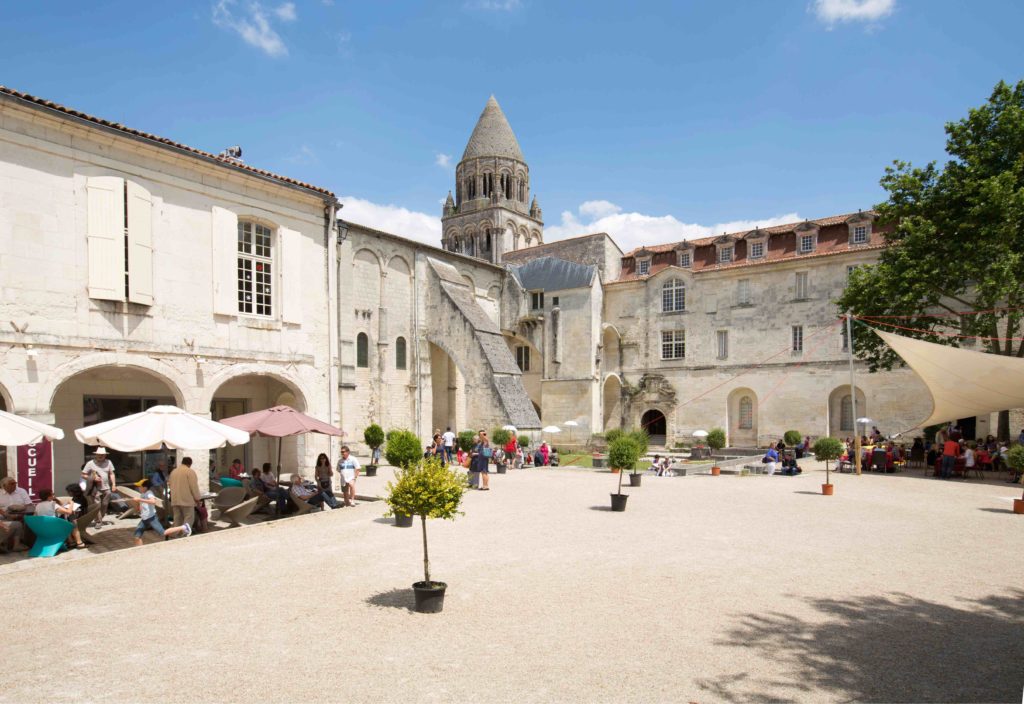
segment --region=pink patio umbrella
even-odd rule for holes
[[[277,478],[280,479],[281,445],[280,438],[309,433],[318,433],[333,436],[344,436],[344,432],[336,427],[300,412],[290,406],[280,405],[267,409],[220,420],[225,425],[249,432],[253,437],[278,437]]]

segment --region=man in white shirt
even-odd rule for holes
[[[343,482],[343,494],[345,506],[353,506],[355,498],[355,481],[360,469],[360,464],[358,460],[350,454],[350,450],[348,446],[341,446],[341,458],[338,462],[337,468]]]
[[[83,474],[87,472],[94,472],[99,476],[100,484],[97,490],[99,502],[101,506],[98,521],[106,515],[111,498],[111,493],[116,490],[116,480],[114,464],[108,459],[108,453],[104,447],[97,447],[94,453],[93,459],[87,462],[83,470]]]
[[[30,496],[26,490],[17,486],[17,480],[13,477],[5,477],[2,482],[2,490],[0,490],[0,509],[6,510],[13,506],[17,506],[24,507],[32,504]]]
[[[26,490],[17,486],[16,480],[12,477],[5,477],[0,485],[0,551],[4,552],[16,550],[23,550],[28,549],[20,545],[20,539],[23,533],[23,526],[21,522],[16,520],[8,521],[8,510],[13,506],[31,506],[31,499]]]
[[[454,455],[454,448],[456,436],[450,427],[447,427],[446,431],[442,436],[444,446],[445,462],[449,464],[451,463]]]

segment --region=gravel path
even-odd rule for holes
[[[1018,487],[931,480],[914,473],[896,476],[834,476],[835,497],[819,496],[823,472],[810,471],[799,477],[645,477],[621,515],[606,510],[616,481],[610,473],[562,469],[521,471],[492,476],[491,492],[469,492],[461,520],[428,524],[434,576],[450,584],[443,615],[413,614],[409,585],[422,577],[420,529],[393,528],[377,503],[63,562],[33,561],[30,567],[1,572],[5,674],[0,702],[158,701],[163,702],[402,702],[1021,701],[1024,672],[1024,518],[1009,512]],[[360,493],[376,493],[388,478],[360,479]]]

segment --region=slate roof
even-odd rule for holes
[[[493,95],[489,99],[474,129],[463,154],[462,160],[480,157],[506,157],[525,162],[517,140],[504,114]]]
[[[585,287],[590,286],[597,267],[572,262],[549,256],[545,256],[533,260],[523,265],[508,267],[525,290],[536,290],[553,291]]]
[[[184,144],[79,111],[60,104],[0,85],[0,96],[7,96],[23,102],[106,128],[165,147],[186,152],[201,158],[214,161],[223,166],[294,186],[335,198],[335,194],[326,189],[248,165],[239,161],[194,148]]]

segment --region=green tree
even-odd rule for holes
[[[397,429],[388,432],[386,445],[384,454],[388,464],[396,467],[405,468],[414,464],[423,457],[423,449],[417,436],[409,430]]]
[[[611,467],[619,470],[618,493],[621,494],[622,476],[626,470],[634,469],[641,455],[640,448],[633,437],[626,435],[618,438],[609,445],[608,460]]]
[[[799,444],[802,438],[801,433],[796,430],[786,430],[783,436],[783,440],[786,445],[791,447]]]
[[[966,118],[946,124],[946,151],[952,158],[941,169],[933,162],[922,168],[900,161],[887,168],[881,183],[889,199],[876,207],[887,245],[875,266],[856,268],[837,304],[857,316],[905,316],[897,324],[920,331],[897,330],[893,331],[937,343],[958,345],[957,334],[983,337],[984,348],[990,353],[1024,357],[1024,341],[1021,337],[1024,300],[1024,80],[1012,86],[1000,81],[986,104],[968,111]],[[855,335],[855,353],[875,371],[903,363],[875,334]],[[1001,439],[1009,439],[1009,411],[999,415],[998,434]]]
[[[465,452],[470,452],[474,444],[476,433],[470,430],[459,431],[456,441],[458,448]]]
[[[490,438],[492,445],[503,447],[508,444],[512,437],[511,431],[501,428],[496,428],[491,431]]]
[[[723,428],[713,428],[708,434],[707,438],[706,438],[708,446],[711,448],[712,452],[720,450],[725,447],[726,441],[726,434]]]
[[[1020,445],[1016,445],[1008,450],[1006,460],[1008,466],[1016,472],[1020,472],[1024,471],[1024,446]],[[1024,494],[1022,494],[1022,499],[1024,499]]]
[[[813,449],[816,459],[825,461],[826,465],[826,484],[830,484],[829,462],[842,456],[845,448],[843,443],[836,438],[828,437],[822,437],[815,442]]]
[[[364,431],[364,442],[373,450],[375,450],[383,444],[385,439],[385,435],[383,429],[379,425],[374,423],[368,426]]]

